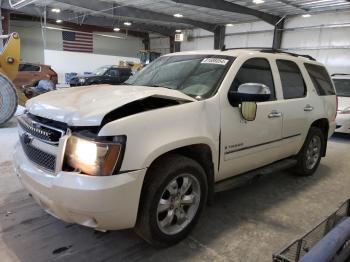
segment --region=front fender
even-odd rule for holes
[[[218,154],[218,151],[215,144],[212,140],[207,137],[190,137],[192,138],[188,138],[180,140],[173,141],[167,144],[163,145],[159,147],[155,147],[153,151],[148,155],[143,164],[145,167],[149,167],[154,161],[155,160],[166,153],[170,152],[177,149],[188,146],[195,145],[203,144],[209,146],[213,157]],[[214,159],[211,160],[214,161]]]
[[[212,151],[214,167],[217,167],[217,157],[219,145],[220,123],[220,113],[218,104],[212,100],[199,101],[182,104],[154,110],[144,112],[129,116],[108,123],[99,131],[99,136],[107,136],[126,135],[127,140],[123,163],[122,162],[121,171],[141,169],[149,167],[154,160],[165,153],[181,147],[197,144],[205,144],[209,146]]]

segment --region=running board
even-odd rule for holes
[[[218,182],[215,185],[215,192],[219,192],[228,190],[234,188],[240,187],[251,182],[255,178],[256,178],[283,170],[290,168],[296,165],[297,164],[297,160],[296,159],[292,159],[288,158],[290,159],[286,159],[275,162],[267,166],[251,171]]]

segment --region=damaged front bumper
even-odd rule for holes
[[[14,162],[16,174],[23,185],[32,195],[35,200],[44,210],[52,215],[69,223],[75,223],[90,227],[99,230],[113,230],[131,228],[135,226],[141,190],[146,169],[111,176],[101,177],[97,177],[84,175],[74,172],[59,172],[55,174],[48,173],[35,165],[26,157],[20,145],[17,143],[14,158]]]

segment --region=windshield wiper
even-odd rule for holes
[[[151,87],[156,87],[165,88],[173,90],[175,89],[169,87],[155,84],[149,85]]]

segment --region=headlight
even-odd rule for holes
[[[350,107],[346,108],[344,110],[340,111],[340,114],[350,114]]]
[[[113,141],[103,141],[92,138],[89,138],[78,134],[74,134],[68,139],[65,154],[65,165],[80,171],[85,174],[95,176],[108,176],[114,173],[121,162],[126,138],[125,136],[119,136],[114,138]]]
[[[86,79],[84,78],[80,78],[79,81],[81,83],[85,83]]]

